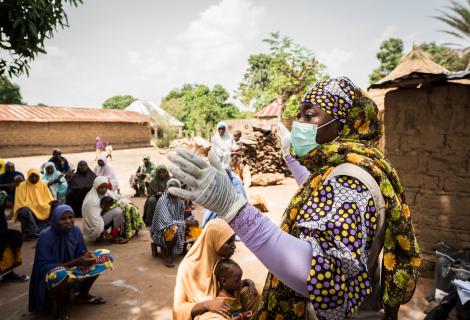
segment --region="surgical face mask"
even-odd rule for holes
[[[302,157],[306,155],[311,151],[321,145],[316,141],[317,133],[319,129],[326,126],[335,121],[335,118],[329,122],[320,126],[313,124],[305,123],[301,123],[294,120],[291,133],[291,141],[294,152],[297,157]]]

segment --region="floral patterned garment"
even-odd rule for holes
[[[268,274],[258,313],[258,319],[304,319],[307,302],[312,304],[319,319],[344,319],[355,312],[372,290],[367,268],[367,254],[376,232],[376,210],[369,191],[362,183],[353,178],[342,176],[327,181],[327,177],[336,166],[343,163],[352,163],[366,170],[377,181],[385,201],[385,227],[384,256],[382,270],[382,301],[387,319],[397,319],[399,306],[409,301],[414,293],[420,264],[419,249],[415,236],[408,207],[402,187],[396,172],[376,146],[383,132],[383,125],[374,102],[346,77],[318,82],[302,100],[320,108],[342,123],[343,127],[337,140],[321,145],[299,160],[312,173],[295,194],[283,217],[282,230],[310,242],[313,248],[311,273],[307,281],[309,299],[302,297],[276,279],[272,274]]]

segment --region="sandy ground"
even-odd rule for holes
[[[90,293],[107,298],[107,304],[94,306],[74,305],[68,309],[71,319],[171,319],[172,298],[177,268],[169,269],[165,267],[160,259],[151,257],[149,232],[145,230],[135,239],[124,245],[104,245],[113,252],[115,260],[115,270],[103,274],[96,282]],[[29,283],[0,283],[0,319],[48,319],[48,316],[32,315],[27,312]],[[113,153],[114,160],[110,164],[115,168],[120,184],[120,190],[123,195],[129,196],[133,194],[128,182],[130,174],[136,170],[143,155],[148,154],[154,162],[168,164],[165,154],[154,147],[145,149],[117,150]],[[250,195],[258,194],[266,198],[270,211],[267,215],[277,224],[296,187],[294,179],[286,179],[282,185],[263,188],[254,186],[248,190]],[[244,271],[244,277],[253,279],[261,292],[267,270],[242,243],[238,242],[234,258],[241,266]],[[429,294],[432,286],[431,279],[421,278],[412,301],[401,308],[399,319],[423,319],[425,315],[422,311],[426,305],[424,297]],[[9,159],[15,163],[17,170],[25,173],[31,167],[38,166],[48,159],[48,155]],[[26,242],[23,247],[24,264],[17,268],[17,272],[30,274],[34,257],[35,242]],[[88,161],[90,166],[94,166],[94,153],[65,154],[73,165],[82,160]],[[142,209],[145,198],[132,198],[132,201]],[[104,246],[88,243],[90,249],[96,249]],[[201,219],[202,208],[196,208],[196,216]],[[19,225],[10,222],[10,228],[19,229]],[[82,222],[77,218],[76,222],[79,226]]]

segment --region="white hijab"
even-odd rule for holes
[[[83,234],[86,239],[93,241],[97,239],[101,234],[104,230],[104,222],[101,215],[101,208],[100,204],[101,200],[104,196],[109,196],[116,200],[119,200],[119,196],[109,189],[104,195],[98,195],[97,189],[100,185],[108,183],[108,178],[103,176],[97,176],[94,181],[93,186],[87,194],[84,200],[82,207],[82,213],[83,219],[82,224]]]
[[[224,135],[221,136],[218,131],[213,135],[212,140],[212,145],[213,149],[219,158],[222,163],[229,165],[230,161],[231,151],[234,146],[234,141],[232,136],[228,132],[227,126],[224,122],[220,122],[217,126],[217,128],[224,127],[225,129]]]
[[[93,170],[96,176],[103,176],[108,178],[112,185],[113,189],[114,190],[118,189],[119,185],[117,177],[113,168],[108,164],[107,165],[107,160],[106,156],[103,155],[98,157],[97,161],[101,160],[105,163],[104,164],[103,166],[99,166],[98,163]]]

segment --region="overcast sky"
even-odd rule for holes
[[[327,64],[329,74],[333,76],[346,75],[359,85],[366,88],[371,70],[377,66],[378,62],[375,56],[381,41],[390,37],[398,37],[404,39],[406,51],[410,49],[413,42],[434,41],[438,43],[455,42],[452,37],[438,31],[444,28],[443,24],[430,17],[437,14],[437,10],[448,4],[448,0],[364,0],[350,1],[330,0],[326,1],[308,0],[185,0],[162,1],[158,0],[84,0],[84,4],[76,8],[67,8],[70,27],[59,31],[46,43],[47,55],[41,55],[32,63],[30,75],[13,79],[20,85],[23,98],[29,104],[44,103],[48,105],[74,107],[100,107],[103,101],[112,95],[127,94],[159,103],[168,91],[185,83],[199,83],[211,86],[220,83],[233,94],[245,71],[249,55],[268,50],[262,41],[270,32],[278,31],[313,51],[321,63]]]

